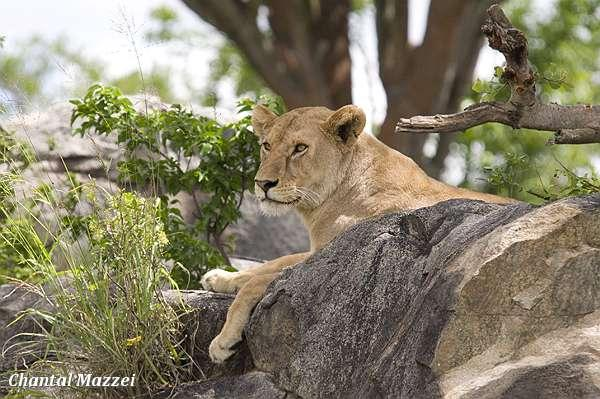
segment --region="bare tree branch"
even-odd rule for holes
[[[502,78],[509,83],[511,90],[511,95],[509,102],[518,107],[526,107],[532,105],[536,102],[535,95],[535,76],[533,71],[528,62],[528,44],[525,35],[519,30],[513,27],[511,23],[505,15],[500,6],[494,5],[488,9],[489,18],[482,26],[483,33],[487,36],[490,47],[500,52],[504,55],[506,62]]]
[[[439,114],[432,116],[416,116],[409,118],[401,118],[397,125],[396,130],[397,133],[450,133],[464,130],[483,123],[494,122],[509,124],[509,112],[512,108],[508,109],[507,105],[503,103],[481,103],[465,109],[465,111],[453,114]]]
[[[556,132],[554,138],[550,142],[550,144],[579,144],[600,143],[600,129],[585,128],[583,129],[568,129],[560,130]]]
[[[570,105],[548,104],[535,104],[527,108],[519,109],[512,104],[499,102],[486,102],[472,105],[461,112],[453,114],[426,116],[417,116],[405,119],[401,119],[396,130],[400,133],[446,133],[460,131],[489,122],[498,122],[512,127],[516,129],[523,128],[539,130],[558,131],[568,130],[571,135],[577,130],[588,130],[600,131],[600,105]],[[567,140],[566,135],[563,141]]]
[[[527,40],[523,33],[513,26],[498,5],[493,5],[488,10],[489,18],[481,28],[488,38],[491,47],[503,53],[506,59],[506,66],[502,77],[511,87],[511,96],[508,102],[481,103],[470,106],[462,112],[454,114],[427,116],[418,116],[400,119],[396,128],[396,133],[448,133],[460,131],[489,122],[497,122],[516,128],[525,128],[557,132],[552,143],[561,144],[578,144],[600,142],[600,105],[566,105],[537,103],[535,95],[535,77],[527,59]]]
[[[290,96],[302,89],[301,85],[296,87],[286,75],[284,66],[265,36],[258,28],[256,24],[256,7],[250,2],[243,2],[239,0],[182,0],[186,5],[203,19],[222,32],[240,48],[248,61],[270,87],[284,97]]]

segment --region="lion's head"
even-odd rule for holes
[[[335,111],[322,107],[309,107],[295,109],[280,116],[276,115],[264,106],[258,105],[253,110],[252,123],[255,134],[259,137],[261,162],[255,181],[255,192],[264,212],[271,215],[277,215],[294,208],[301,210],[311,210],[321,205],[343,180],[357,140],[365,125],[365,115],[359,107],[352,105],[347,105]]]

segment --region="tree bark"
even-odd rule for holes
[[[236,0],[182,0],[186,5],[203,19],[225,34],[237,47],[256,71],[274,92],[281,95],[289,108],[320,105],[336,108],[351,103],[352,84],[351,79],[351,62],[349,50],[348,28],[349,0],[315,2],[303,0],[268,0],[263,3],[268,12],[269,32],[262,32],[257,25],[257,14],[258,4],[263,2]]]
[[[380,139],[387,144],[403,152],[412,158],[434,176],[438,176],[442,169],[451,139],[443,138],[438,144],[438,153],[431,162],[425,158],[422,148],[427,137],[409,134],[397,135],[392,127],[399,119],[426,113],[424,110],[436,110],[428,112],[450,112],[455,111],[470,85],[483,38],[479,28],[485,19],[485,10],[493,1],[467,0],[431,0],[426,32],[423,43],[418,47],[409,49],[402,60],[398,60],[394,77],[388,77],[395,72],[381,73],[383,84],[387,94],[388,111],[381,130]],[[388,39],[383,36],[379,36],[380,43]],[[391,23],[403,24],[402,20]],[[383,9],[378,6],[378,13]]]

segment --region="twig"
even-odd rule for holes
[[[537,102],[535,94],[535,75],[528,62],[527,40],[524,34],[513,26],[498,5],[494,5],[488,9],[489,17],[481,29],[488,38],[490,47],[501,52],[507,60],[502,79],[508,83],[511,90],[510,99],[506,102],[487,102],[475,104],[458,113],[445,115],[421,116],[400,119],[396,128],[396,133],[447,133],[460,131],[489,122],[498,122],[512,127],[551,131],[556,133],[550,144],[583,144],[600,142],[600,105],[573,105],[545,104]]]

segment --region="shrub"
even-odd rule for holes
[[[259,163],[259,149],[257,140],[250,129],[250,117],[246,116],[232,124],[222,124],[210,118],[196,116],[179,105],[173,105],[168,108],[141,113],[136,112],[130,100],[123,96],[117,88],[93,85],[82,99],[73,100],[72,123],[82,122],[73,132],[81,135],[91,131],[104,135],[114,135],[117,142],[125,147],[127,159],[118,163],[119,179],[123,186],[141,190],[149,187],[160,199],[160,214],[169,242],[165,249],[166,257],[186,267],[173,269],[172,275],[180,285],[192,288],[198,287],[201,275],[212,268],[229,264],[228,255],[228,243],[223,242],[222,235],[226,227],[240,217],[240,207],[245,191],[253,187],[253,179]],[[190,225],[185,223],[173,197],[182,192],[191,195],[195,205],[195,222]],[[247,100],[239,103],[239,112],[251,110],[253,102]],[[276,102],[270,100],[269,105],[277,111],[278,106]]]
[[[504,163],[498,166],[484,168],[487,175],[487,182],[495,193],[516,197],[520,193],[527,193],[542,203],[553,201],[566,197],[596,193],[600,192],[600,178],[593,171],[586,174],[579,175],[568,168],[555,157],[555,160],[559,166],[554,172],[549,181],[544,182],[538,172],[538,179],[526,185],[521,184],[524,175],[531,172],[536,167],[528,156],[524,154],[504,153]]]

